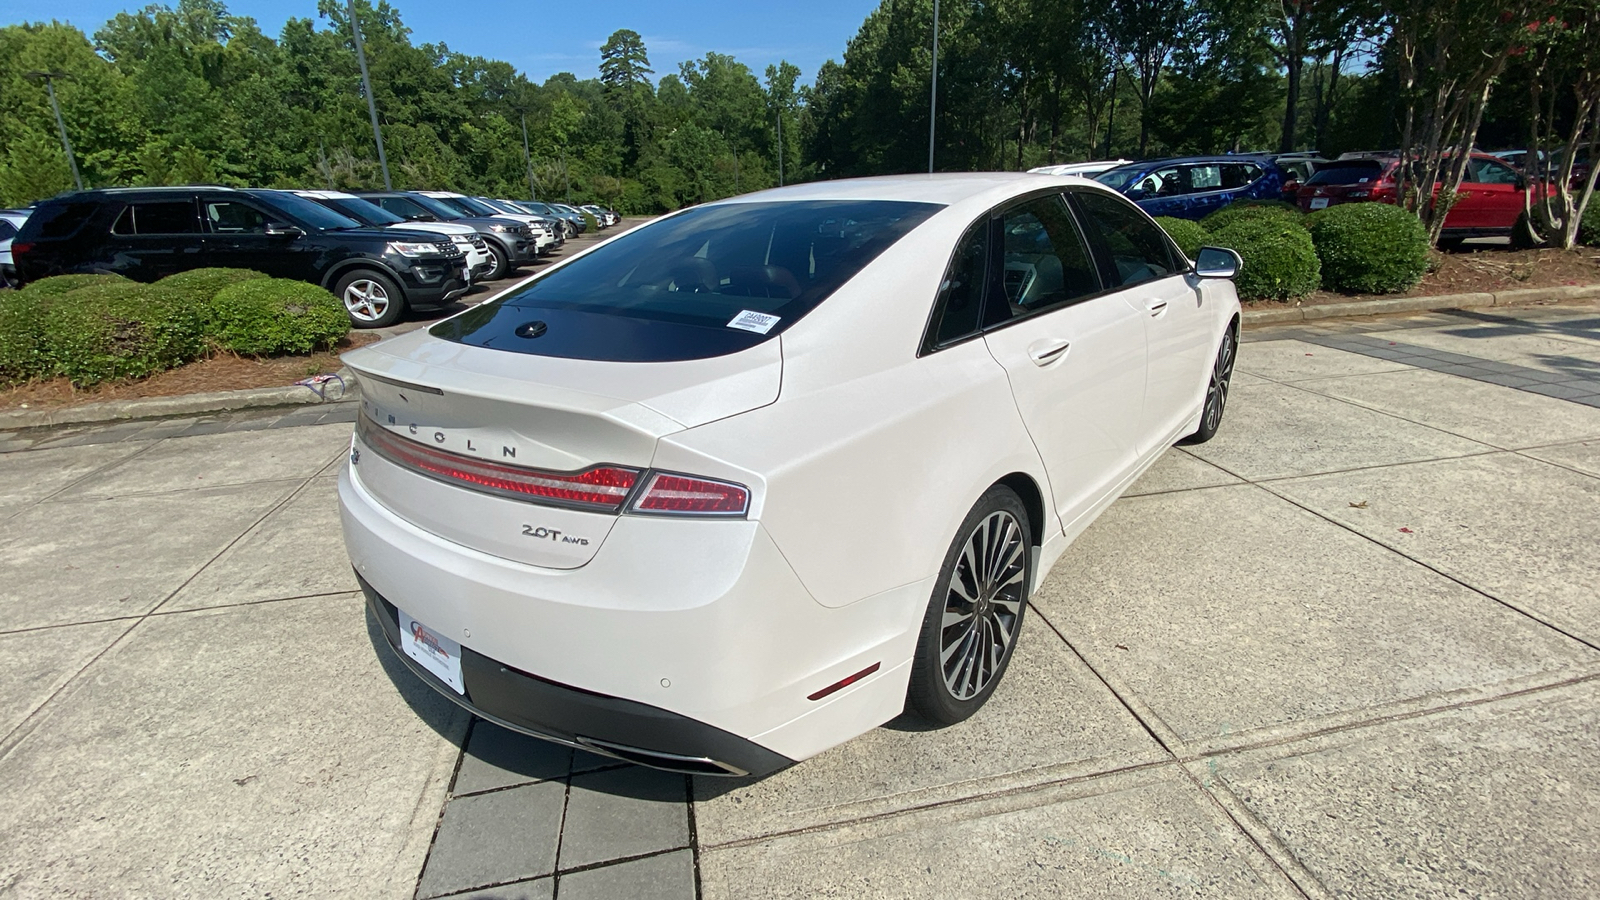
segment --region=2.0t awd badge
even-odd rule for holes
[[[567,535],[560,531],[542,526],[536,527],[524,524],[522,528],[522,534],[530,537],[550,540],[561,543],[585,546],[589,544],[589,539]]]

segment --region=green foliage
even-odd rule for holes
[[[1296,206],[1280,201],[1274,200],[1252,200],[1246,199],[1235,201],[1205,217],[1202,221],[1206,228],[1212,231],[1216,231],[1233,223],[1245,219],[1271,219],[1299,224],[1303,216]]]
[[[247,269],[219,268],[201,268],[171,275],[156,282],[157,286],[175,298],[183,299],[199,309],[207,325],[207,335],[214,334],[215,328],[211,321],[211,304],[216,295],[226,287],[240,282],[268,278],[265,274]]]
[[[112,379],[145,377],[195,359],[203,350],[201,319],[192,304],[176,299],[155,287],[127,282],[88,285],[53,298],[42,311],[41,323],[48,374],[64,376],[83,387]]]
[[[0,291],[0,386],[31,380],[45,374],[48,368],[48,361],[45,355],[42,327],[42,311],[51,296],[33,291]]]
[[[1591,198],[1580,221],[1579,239],[1584,245],[1592,247],[1600,247],[1600,200]]]
[[[1426,272],[1429,264],[1429,243],[1426,230],[1416,216],[1394,205],[1379,203],[1356,203],[1332,206],[1307,216],[1304,223],[1310,234],[1321,266],[1323,287],[1347,293],[1383,293],[1402,292],[1415,286]]]
[[[597,218],[586,210],[581,210],[586,226],[587,232],[591,233],[599,231],[599,224]]]
[[[1301,297],[1317,289],[1320,282],[1320,264],[1309,233],[1297,222],[1278,216],[1269,215],[1238,218],[1211,233],[1209,244],[1238,251],[1244,266],[1234,281],[1241,300],[1287,300]]]
[[[1210,234],[1206,227],[1195,221],[1163,216],[1154,219],[1167,233],[1185,254],[1191,259],[1195,258],[1200,248],[1209,240]]]
[[[107,284],[132,284],[129,280],[121,276],[110,274],[71,274],[43,278],[26,285],[22,293],[38,297],[55,297],[88,286]]]
[[[337,298],[325,289],[307,283],[285,279],[252,279],[238,282],[222,289],[212,300],[210,337],[222,348],[246,355],[264,356],[307,353],[332,347],[349,332],[350,325],[347,313]]]

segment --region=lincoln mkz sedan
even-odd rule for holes
[[[871,178],[788,187],[694,207],[656,220],[552,267],[504,296],[418,331],[344,356],[363,384],[362,414],[339,485],[345,540],[373,615],[401,660],[431,686],[478,716],[526,734],[660,768],[704,774],[764,776],[913,710],[936,725],[962,721],[986,703],[1007,670],[1032,592],[1068,544],[1175,441],[1210,439],[1222,418],[1238,339],[1237,255],[1207,247],[1192,264],[1143,211],[1110,190],[1079,178],[1014,173]]]

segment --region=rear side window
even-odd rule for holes
[[[1313,185],[1346,185],[1366,183],[1379,180],[1383,173],[1384,166],[1377,162],[1359,162],[1357,163],[1332,163],[1318,170],[1306,183]]]
[[[200,231],[193,201],[189,200],[172,201],[149,201],[130,204],[119,216],[112,229],[113,233],[121,235],[159,235],[192,234]]]
[[[0,220],[0,241],[12,239],[16,233],[16,228],[8,221],[4,220]]]
[[[1117,198],[1099,192],[1074,192],[1077,204],[1084,214],[1084,224],[1092,240],[1101,243],[1110,264],[1105,268],[1109,288],[1124,287],[1169,276],[1177,272],[1169,241],[1159,227],[1136,208]]]
[[[938,292],[929,331],[931,347],[943,346],[978,332],[989,259],[991,221],[986,217],[972,226],[960,240]]]
[[[485,304],[434,327],[436,337],[540,355],[624,361],[662,361],[704,358],[752,347],[800,319],[941,206],[920,202],[850,200],[732,203],[692,209],[606,243],[497,302]],[[534,340],[512,337],[515,327],[536,319],[548,325]]]
[[[1001,283],[1004,298],[995,298],[986,317],[991,324],[1064,304],[1101,291],[1100,279],[1063,199],[1058,194],[1035,199],[1001,214],[1001,233],[1003,240]]]
[[[38,222],[36,236],[47,239],[71,237],[90,219],[99,208],[99,204],[94,202],[67,202],[59,204],[47,204],[34,212],[29,222]]]

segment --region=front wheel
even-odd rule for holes
[[[1011,659],[1027,602],[1033,562],[1029,515],[1015,491],[998,484],[986,491],[964,520],[940,570],[920,634],[908,689],[908,705],[926,720],[943,726],[957,723],[971,717],[993,694]]]
[[[1215,437],[1226,408],[1235,358],[1237,339],[1234,329],[1231,325],[1225,332],[1216,358],[1208,378],[1205,400],[1198,429],[1180,442],[1186,444],[1201,444]]]
[[[406,304],[399,287],[387,276],[374,271],[362,269],[342,275],[333,292],[342,302],[355,328],[381,328],[397,323],[403,315]]]

